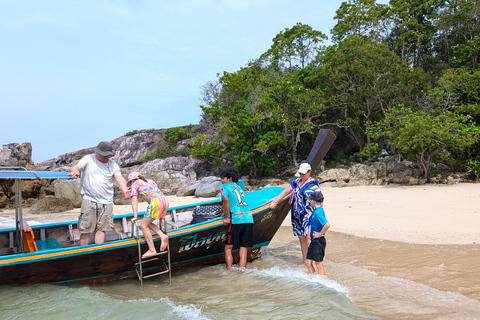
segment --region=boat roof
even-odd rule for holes
[[[37,171],[22,170],[4,169],[0,168],[0,179],[53,179],[72,178],[68,173],[64,172]]]

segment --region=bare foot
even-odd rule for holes
[[[168,242],[168,237],[167,235],[163,235],[162,237],[161,235],[161,242],[160,251],[164,251],[166,249]]]
[[[155,251],[149,251],[151,250],[148,251],[142,255],[142,259],[144,259],[150,257],[156,256],[157,252]]]

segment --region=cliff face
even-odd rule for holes
[[[120,167],[129,167],[139,164],[139,159],[143,156],[166,144],[163,140],[165,130],[160,130],[148,129],[139,131],[137,133],[120,137],[111,141],[115,152],[113,159]],[[93,153],[93,146],[90,148],[84,149],[60,155],[58,157],[48,160],[36,163],[35,166],[37,170],[43,170],[68,171],[70,167],[80,160],[85,155]]]
[[[149,129],[140,131],[114,139],[112,143],[115,155],[112,159],[118,163],[125,178],[133,171],[138,171],[153,179],[166,194],[176,194],[180,188],[187,184],[191,184],[204,177],[219,174],[219,169],[205,162],[189,157],[170,157],[163,159],[157,159],[140,164],[140,158],[157,149],[168,146],[164,139],[165,130],[157,130]],[[93,153],[93,147],[60,155],[55,158],[34,164],[31,159],[32,147],[28,142],[21,145],[15,143],[4,145],[0,150],[0,166],[17,167],[24,167],[29,170],[54,171],[70,172],[70,168],[75,164],[85,155]],[[41,180],[24,180],[22,184],[22,194],[24,206],[30,206],[39,199],[52,195],[62,196],[66,187],[78,188],[78,184],[66,184],[59,181]],[[13,208],[15,191],[13,180],[0,180],[0,208]],[[120,204],[124,202],[117,188],[115,203]],[[178,146],[187,147],[190,139],[178,142]],[[70,189],[71,194],[79,194]],[[77,205],[78,200],[71,199]],[[57,186],[62,183],[61,189]]]
[[[33,162],[31,158],[32,154],[32,146],[30,142],[26,142],[21,144],[15,143],[8,144],[4,145],[0,148],[0,167],[24,167],[31,171],[35,167]]]

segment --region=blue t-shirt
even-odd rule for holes
[[[228,183],[222,184],[220,188],[221,192],[221,197],[228,196],[230,206],[231,216],[231,224],[254,223],[253,217],[247,204],[245,200],[245,196],[240,186],[234,182],[230,182]]]
[[[316,208],[311,217],[310,220],[311,229],[310,236],[313,240],[313,232],[320,232],[323,228],[323,226],[329,221],[327,221],[323,207],[319,206],[320,207]]]

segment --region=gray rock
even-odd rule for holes
[[[29,214],[52,213],[56,213],[74,209],[74,206],[71,200],[63,197],[48,196],[36,202],[28,211]]]
[[[177,196],[190,196],[194,195],[197,188],[200,184],[200,181],[196,181],[196,182],[186,184],[178,189],[176,195]]]
[[[12,143],[4,145],[0,148],[0,166],[5,167],[24,167],[28,170],[32,170],[34,168],[34,164],[31,159],[32,151],[32,146],[30,142],[26,142],[21,144],[16,143]]]
[[[70,179],[68,180],[60,179],[56,180],[52,183],[54,190],[55,196],[70,199],[75,207],[80,207],[82,199],[80,193],[80,179]]]
[[[201,179],[199,185],[196,189],[195,192],[195,196],[200,197],[215,197],[218,193],[219,195],[219,190],[222,183],[220,178],[215,176],[209,176],[211,177],[206,177]]]

